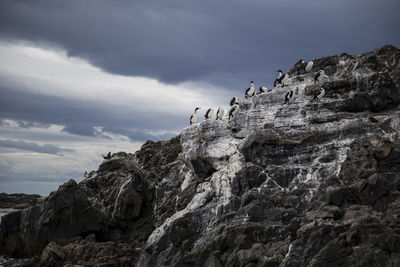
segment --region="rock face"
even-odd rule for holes
[[[85,192],[73,179],[58,188],[57,192],[52,193],[41,205],[37,205],[23,210],[19,212],[10,213],[2,217],[1,226],[1,247],[4,252],[13,256],[20,257],[32,256],[40,254],[49,241],[56,241],[63,244],[68,243],[76,236],[83,236],[89,233],[101,233],[104,228],[102,221],[102,214],[92,207]]]
[[[0,193],[0,209],[22,209],[30,207],[38,203],[42,198],[40,195],[34,194],[12,194]]]
[[[31,263],[43,266],[86,263],[96,265],[105,262],[111,266],[259,266],[400,266],[400,50],[392,46],[385,46],[365,54],[354,56],[345,54],[316,59],[310,73],[306,73],[302,64],[296,64],[288,73],[290,78],[286,85],[241,101],[233,119],[209,120],[185,128],[179,136],[164,142],[147,142],[136,154],[118,153],[105,161],[78,184],[71,180],[38,205],[3,217],[0,233],[0,248],[2,253],[23,257],[38,255]],[[285,92],[293,89],[294,97],[292,104],[283,104]],[[327,92],[321,100],[311,100],[322,85]],[[319,82],[314,83],[314,76],[320,70],[325,70]]]

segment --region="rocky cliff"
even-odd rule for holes
[[[0,193],[0,210],[3,209],[22,209],[30,207],[36,205],[43,197],[39,195],[35,194],[12,194]]]
[[[400,266],[400,50],[392,46],[385,46],[368,53],[354,56],[345,54],[316,59],[310,74],[304,71],[305,64],[297,64],[287,72],[290,77],[284,87],[278,86],[268,92],[240,101],[233,120],[209,120],[185,128],[180,135],[168,141],[157,142],[147,141],[136,154],[117,153],[78,183],[72,180],[63,185],[40,204],[3,217],[0,232],[0,248],[2,253],[20,257],[33,257],[30,264],[44,266],[62,266],[66,264],[80,264],[116,266],[258,266]],[[283,104],[285,92],[293,89],[294,97],[290,104]],[[311,101],[322,85],[327,91],[322,99]],[[314,84],[314,76],[320,69],[325,71],[320,80]]]

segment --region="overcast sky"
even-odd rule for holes
[[[179,0],[164,1],[46,0],[0,0],[0,192],[21,192],[47,194],[69,179],[81,180],[84,172],[96,169],[101,162],[101,153],[122,151],[135,152],[146,139],[165,140],[177,134],[188,125],[188,120],[195,106],[202,107],[203,113],[209,107],[226,106],[233,95],[243,97],[250,80],[254,80],[257,86],[271,87],[277,69],[287,70],[301,58],[306,60],[341,53],[357,54],[369,51],[386,44],[400,46],[400,2],[396,0],[282,0],[278,1],[264,0],[197,1]]]

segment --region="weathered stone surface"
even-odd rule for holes
[[[8,214],[2,217],[1,225],[0,248],[2,253],[6,253],[15,256],[31,256],[39,254],[49,241],[57,241],[63,243],[69,242],[72,237],[86,234],[92,232],[100,233],[104,229],[102,223],[102,217],[97,211],[93,209],[85,193],[73,179],[59,187],[58,191],[54,192],[41,204],[21,211]]]
[[[12,194],[0,193],[0,209],[22,209],[30,207],[36,204],[42,200],[43,198],[42,196],[35,194]]]
[[[52,242],[49,243],[42,253],[38,266],[42,267],[67,266],[118,266],[125,267],[134,266],[141,250],[135,250],[131,245],[120,242],[90,242],[83,240],[84,241],[74,242],[62,247]]]
[[[272,91],[239,101],[238,110],[233,119],[209,120],[185,128],[179,136],[168,141],[158,142],[147,141],[136,154],[120,152],[105,161],[78,184],[72,181],[62,186],[42,203],[32,208],[5,216],[1,224],[0,241],[2,252],[22,256],[41,255],[39,262],[44,267],[46,261],[61,265],[86,264],[97,266],[101,262],[113,266],[275,266],[400,266],[400,51],[392,46],[385,46],[365,54],[352,56],[345,54],[316,59],[311,73],[305,73],[303,64],[297,64],[288,72],[291,77],[285,87],[275,87]],[[294,103],[283,105],[283,96],[289,88],[295,92]],[[310,101],[322,85],[326,88],[326,95],[320,100]],[[314,83],[314,76],[318,70],[324,70],[326,75],[318,83]]]

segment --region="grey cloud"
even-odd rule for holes
[[[12,181],[15,182],[56,182],[60,183],[65,182],[72,178],[77,179],[82,177],[84,173],[72,173],[74,174],[64,176],[64,177],[59,176],[57,177],[47,177],[49,178],[32,175],[34,176],[27,176],[29,175],[24,176],[14,175],[12,177]],[[8,176],[0,175],[0,184],[4,182],[10,182],[10,177]]]
[[[75,152],[74,150],[61,148],[58,146],[50,144],[46,144],[42,145],[36,143],[23,141],[24,140],[13,141],[15,140],[1,140],[0,138],[0,147],[11,148],[26,151],[30,151],[47,154],[61,154],[65,152],[71,152],[69,153]]]
[[[0,38],[23,39],[38,42],[44,42],[63,46],[70,55],[82,57],[109,72],[127,75],[138,75],[156,78],[169,83],[173,83],[192,80],[214,83],[239,92],[251,80],[270,86],[277,68],[287,69],[300,58],[306,59],[344,52],[353,53],[360,53],[388,43],[399,45],[400,39],[398,33],[399,18],[397,14],[400,4],[397,0],[313,1],[177,1],[102,1],[84,2],[75,0],[59,2],[51,1],[26,1],[4,0],[0,2]]]
[[[39,194],[44,196],[49,194],[51,191],[55,191],[59,185],[69,180],[69,179],[57,181],[58,180],[52,181],[41,181],[37,182],[35,181],[31,182],[27,181],[21,181],[17,180],[15,181],[9,178],[7,182],[6,178],[4,182],[0,182],[0,192],[15,193]],[[1,181],[1,176],[0,179]]]
[[[120,110],[116,107],[105,107],[95,102],[95,96],[93,101],[81,101],[73,100],[51,96],[47,96],[14,90],[0,86],[0,93],[2,96],[0,99],[0,119],[11,119],[25,122],[19,124],[34,125],[47,125],[51,124],[64,125],[64,131],[70,133],[85,136],[95,136],[96,134],[94,127],[100,126],[104,128],[104,131],[127,136],[132,140],[137,141],[144,141],[150,139],[157,140],[172,137],[173,133],[160,136],[152,135],[148,132],[141,129],[150,129],[153,131],[168,131],[172,132],[187,124],[187,114],[183,114],[179,116],[169,115],[167,119],[165,114],[153,113],[138,114],[133,110],[128,112],[122,109]]]
[[[48,124],[42,124],[37,122],[25,121],[13,121],[13,125],[9,125],[11,124],[5,120],[0,120],[0,127],[11,127],[28,129],[33,128],[48,128],[51,126]]]
[[[159,141],[168,139],[177,134],[176,132],[172,131],[167,132],[165,133],[157,134],[153,134],[149,131],[148,130],[136,129],[130,129],[126,127],[121,127],[116,126],[112,127],[106,127],[102,130],[106,132],[117,133],[126,136],[130,138],[130,140],[136,140],[143,141],[148,140]]]

